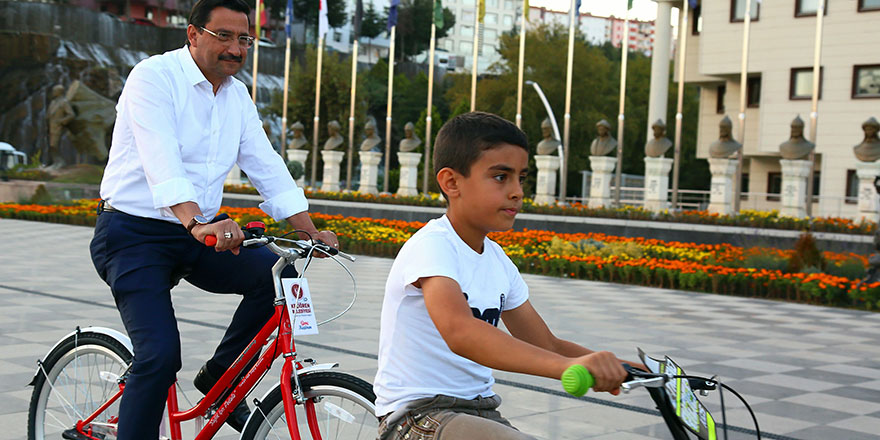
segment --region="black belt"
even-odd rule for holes
[[[96,212],[99,216],[102,212],[123,212],[114,208],[108,203],[104,200],[101,200],[98,204],[96,208]]]

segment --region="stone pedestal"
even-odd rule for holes
[[[232,169],[228,173],[226,178],[224,184],[229,185],[242,185],[241,172],[240,167],[236,164],[234,164]]]
[[[534,203],[540,205],[552,205],[556,203],[556,187],[557,173],[560,167],[559,157],[555,155],[536,155],[535,159],[538,170]]]
[[[874,184],[875,179],[880,175],[880,160],[873,162],[857,162],[856,171],[859,182],[858,202],[859,220],[864,220],[876,222],[880,219],[880,197],[877,195]]]
[[[708,212],[723,215],[730,215],[734,214],[734,181],[736,173],[737,162],[735,159],[717,158],[708,158],[711,175],[711,183],[710,202],[708,208]]]
[[[589,207],[594,208],[601,208],[610,206],[612,202],[610,185],[612,181],[617,161],[616,157],[602,156],[590,156],[591,169],[592,173],[590,187]]]
[[[400,166],[400,178],[397,195],[406,196],[414,196],[418,195],[417,183],[418,181],[418,168],[422,154],[420,153],[402,152],[398,152],[398,158]]]
[[[669,209],[668,199],[669,173],[673,163],[673,159],[661,157],[655,158],[649,157],[645,157],[645,178],[644,207],[650,211],[659,212]]]
[[[300,178],[296,180],[297,185],[302,188],[305,183],[306,168],[307,158],[310,151],[303,149],[288,149],[286,152],[288,161],[298,162],[302,165],[303,173]]]
[[[325,192],[336,192],[340,191],[340,165],[345,152],[332,150],[325,150],[321,152],[324,165],[323,168],[323,178],[321,190]]]
[[[378,178],[378,166],[382,158],[382,153],[369,151],[360,151],[359,156],[361,165],[360,178],[360,185],[358,189],[359,193],[372,194],[378,194],[377,182]]]
[[[782,183],[781,194],[782,208],[780,211],[780,215],[798,218],[806,217],[807,187],[812,162],[807,160],[789,160],[783,159],[779,161],[782,169]]]

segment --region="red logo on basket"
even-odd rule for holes
[[[300,285],[296,284],[292,284],[292,293],[294,297],[298,300],[302,298],[303,294],[302,289],[301,291]]]

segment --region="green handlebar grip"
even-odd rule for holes
[[[564,390],[570,394],[579,397],[583,396],[594,384],[594,379],[590,372],[582,365],[576,364],[567,368],[562,375],[561,380]]]

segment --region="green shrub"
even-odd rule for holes
[[[836,276],[844,277],[853,280],[860,280],[866,275],[866,269],[861,261],[855,259],[851,259],[835,264],[828,264],[825,269],[825,273]]]
[[[789,262],[785,259],[763,254],[756,255],[749,255],[742,263],[742,267],[760,269],[784,271],[788,266]]]

